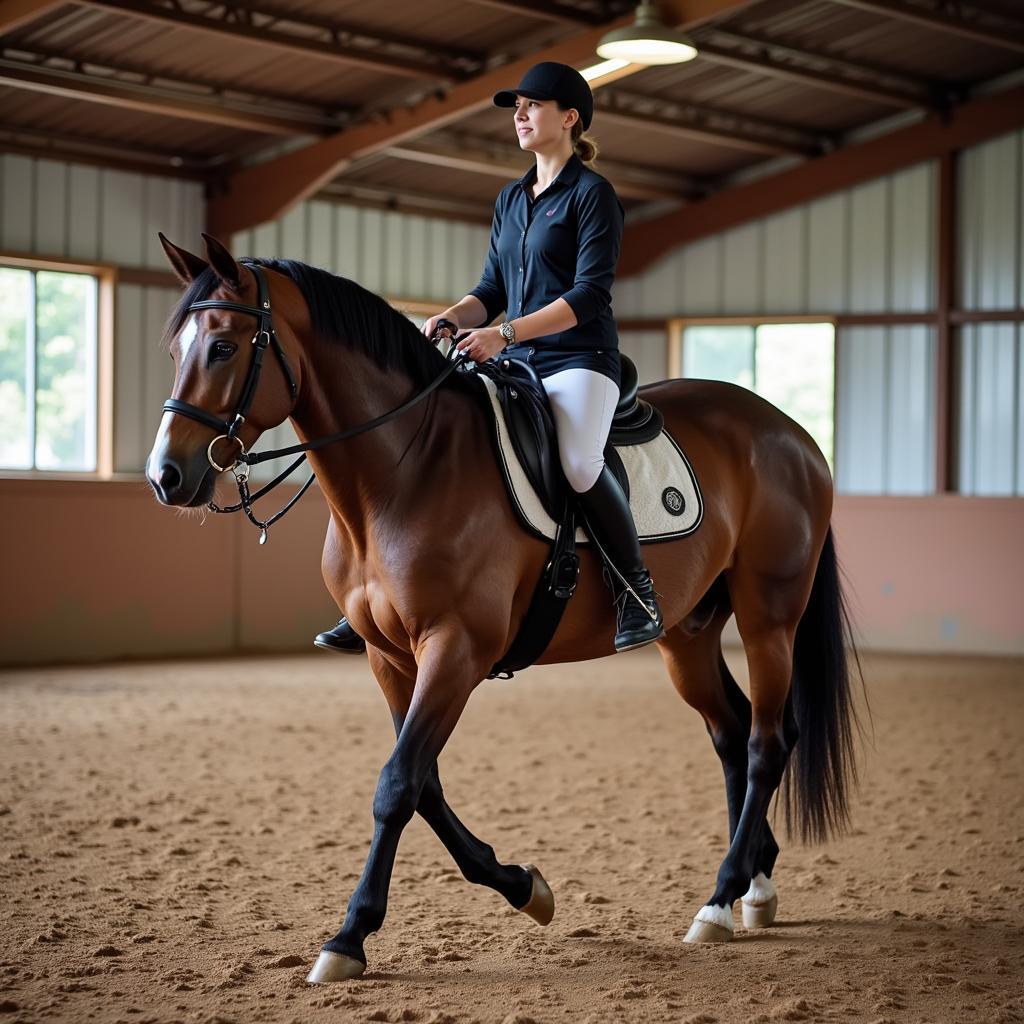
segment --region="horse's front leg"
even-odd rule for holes
[[[426,782],[471,693],[486,671],[479,669],[480,660],[463,631],[434,633],[417,653],[418,670],[415,690],[392,754],[381,771],[373,804],[375,828],[364,872],[350,900],[341,930],[326,943],[307,980],[311,982],[338,981],[360,976],[365,969],[364,939],[382,926],[386,914],[389,885],[401,833],[417,809]]]
[[[472,833],[462,822],[448,804],[443,791],[436,762],[428,774],[416,811],[431,828],[451,855],[468,882],[493,888],[515,908],[527,914],[543,926],[551,922],[554,911],[554,899],[550,889],[537,869],[531,866],[504,864],[499,862],[492,847]],[[396,735],[400,735],[409,709],[415,680],[405,674],[371,647],[369,653],[370,665],[391,709]]]

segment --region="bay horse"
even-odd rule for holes
[[[696,914],[685,941],[724,942],[733,937],[733,904],[739,899],[747,927],[771,925],[778,905],[772,875],[779,849],[767,819],[770,801],[782,782],[786,826],[807,841],[820,841],[847,824],[857,728],[846,649],[852,647],[830,523],[833,494],[829,467],[810,435],[780,411],[748,390],[716,381],[675,379],[644,388],[703,484],[705,511],[700,529],[682,539],[645,546],[646,557],[660,592],[667,634],[657,644],[677,692],[701,715],[724,770],[730,844],[709,900]],[[479,383],[460,371],[415,408],[368,432],[309,454],[331,513],[321,567],[329,592],[367,644],[369,664],[390,708],[398,740],[380,775],[373,803],[374,831],[364,869],[339,932],[324,945],[308,981],[335,981],[359,976],[366,968],[365,939],[382,927],[399,836],[416,811],[429,823],[468,881],[490,887],[542,925],[553,918],[554,898],[541,873],[532,865],[505,864],[461,823],[443,793],[436,763],[471,694],[514,639],[550,550],[521,527],[506,496],[490,439]],[[407,318],[358,284],[298,262],[262,258],[241,263],[218,241],[205,235],[205,259],[160,238],[185,292],[169,319],[166,337],[177,373],[146,467],[159,502],[193,508],[209,502],[224,463],[289,417],[302,441],[358,426],[405,402],[444,372],[448,362]],[[578,588],[541,663],[578,662],[613,654],[614,610],[594,555],[585,547]],[[749,669],[749,701],[722,658],[721,632],[734,614]],[[256,388],[250,367],[262,357],[272,334],[273,347]],[[244,403],[246,414],[222,427]]]

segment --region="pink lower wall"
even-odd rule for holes
[[[11,665],[133,657],[227,654],[243,650],[307,650],[314,632],[334,622],[336,613],[321,581],[319,564],[328,512],[315,489],[271,531],[269,544],[259,547],[256,530],[241,518],[184,516],[159,506],[144,483],[0,479],[0,663]],[[1024,655],[1024,542],[1024,500],[947,496],[914,498],[844,496],[838,499],[834,519],[838,549],[849,583],[851,606],[863,646],[883,650]]]

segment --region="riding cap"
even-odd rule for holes
[[[539,100],[554,100],[564,109],[574,108],[578,111],[584,132],[589,129],[593,114],[593,95],[588,83],[576,69],[558,62],[543,62],[535,65],[526,72],[519,85],[514,89],[498,91],[492,98],[495,106],[511,108],[515,106],[517,95]]]

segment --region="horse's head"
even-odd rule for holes
[[[205,234],[206,260],[177,247],[161,234],[160,238],[173,269],[187,289],[168,325],[170,355],[176,367],[172,396],[167,403],[146,467],[148,480],[162,504],[186,507],[201,506],[211,499],[219,473],[234,466],[239,455],[251,448],[261,433],[281,423],[293,409],[299,382],[297,343],[278,304],[277,282],[272,308],[268,273],[236,260],[223,244]]]

